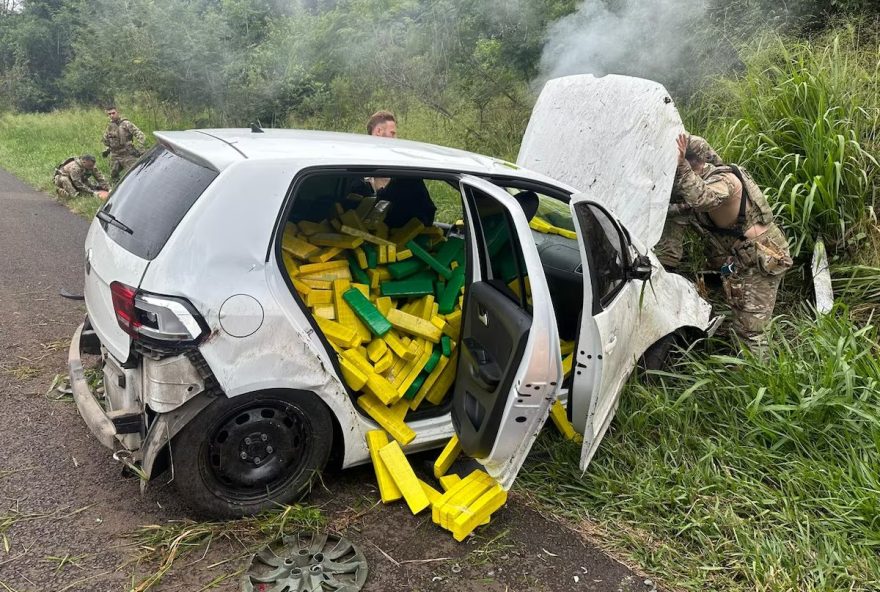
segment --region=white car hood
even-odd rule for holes
[[[676,136],[684,130],[680,117],[666,89],[659,83],[637,78],[614,75],[597,78],[591,75],[576,75],[551,80],[546,83],[533,110],[518,156],[517,164],[564,182],[582,192],[573,197],[574,201],[591,200],[608,207],[630,232],[649,249],[659,241],[665,220],[677,161]]]

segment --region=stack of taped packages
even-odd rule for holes
[[[455,380],[457,357],[452,354],[458,344],[465,277],[465,246],[463,238],[446,237],[439,227],[426,227],[414,218],[400,228],[388,229],[380,218],[370,214],[374,201],[366,197],[357,208],[346,210],[338,204],[337,217],[319,222],[302,221],[286,225],[282,241],[282,258],[294,286],[330,345],[336,350],[343,379],[358,394],[357,403],[382,429],[366,434],[382,498],[385,504],[403,498],[415,514],[431,506],[434,522],[451,531],[457,540],[462,540],[506,501],[506,492],[483,471],[475,471],[463,480],[452,474],[440,482],[447,490],[444,494],[416,477],[401,448],[413,440],[416,434],[405,422],[406,413],[427,404],[441,405]],[[447,470],[459,449],[455,437],[446,448]]]
[[[370,214],[375,200],[365,197],[357,208],[347,210],[337,204],[337,217],[319,222],[302,221],[287,224],[282,238],[282,257],[293,284],[337,356],[343,378],[351,390],[358,393],[357,403],[382,429],[368,432],[367,439],[383,503],[404,499],[414,515],[431,506],[433,521],[461,541],[479,525],[487,523],[491,514],[506,503],[507,494],[493,478],[479,469],[464,478],[446,473],[460,452],[459,440],[454,436],[435,463],[434,472],[444,494],[416,476],[400,447],[414,440],[416,433],[405,423],[406,414],[426,404],[441,406],[455,380],[457,356],[452,355],[458,343],[461,322],[466,256],[464,239],[445,236],[440,227],[426,227],[414,217],[401,228],[388,229],[381,217]]]

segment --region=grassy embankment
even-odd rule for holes
[[[746,164],[774,202],[797,252],[806,257],[814,237],[823,236],[836,256],[835,289],[847,304],[817,322],[813,313],[800,306],[780,311],[786,318],[775,327],[768,360],[726,357],[701,346],[652,384],[631,381],[611,430],[586,475],[577,470],[578,448],[545,433],[517,488],[549,511],[590,528],[670,586],[696,590],[870,590],[880,588],[880,480],[880,401],[880,349],[876,327],[851,320],[880,299],[875,210],[878,192],[877,142],[880,137],[877,42],[860,42],[852,29],[833,39],[799,42],[769,38],[748,50],[743,75],[709,86],[699,102],[682,108],[691,130],[706,135],[728,159]],[[0,164],[41,188],[48,188],[54,163],[81,150],[98,151],[104,120],[100,111],[67,111],[46,115],[6,115],[0,118]],[[415,108],[401,125],[405,137],[480,150],[473,137],[456,136],[456,126]],[[360,131],[353,119],[336,123],[347,131]],[[511,146],[494,152],[509,158],[516,150]],[[84,202],[74,209],[87,212],[96,205]]]
[[[99,156],[104,147],[100,141],[108,119],[101,109],[68,109],[47,114],[0,114],[0,165],[36,188],[54,195],[53,175],[55,167],[69,157],[89,153],[97,157],[98,167],[109,181],[109,161]],[[182,127],[183,119],[136,111],[131,117],[148,137],[148,144],[153,143],[152,132],[158,129],[172,129]],[[68,206],[77,213],[89,217],[93,216],[101,202],[98,198],[81,197],[69,201]]]
[[[13,173],[35,188],[54,195],[53,175],[55,166],[70,156],[90,153],[97,157],[99,170],[109,179],[109,161],[99,155],[102,150],[101,137],[108,121],[104,112],[96,108],[73,108],[47,113],[0,113],[0,166]],[[400,124],[405,137],[452,147],[474,149],[474,139],[455,133],[456,125],[436,113],[419,106],[413,106],[400,116]],[[186,129],[194,127],[193,118],[164,110],[160,112],[135,109],[124,113],[146,134],[148,146],[156,142],[151,133],[158,130]],[[341,120],[315,119],[292,121],[290,126],[306,129],[326,129],[362,133],[363,122],[353,117]],[[438,219],[449,223],[461,217],[460,205],[457,195],[450,187],[438,186],[431,191],[439,192],[442,203],[438,204]],[[87,217],[93,216],[102,203],[97,197],[80,197],[64,201],[72,211]],[[517,146],[506,142],[503,157],[514,158]],[[209,122],[200,127],[211,127]]]

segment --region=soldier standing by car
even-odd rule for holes
[[[778,290],[783,274],[792,264],[786,237],[774,220],[772,211],[762,192],[748,174],[734,165],[725,165],[705,140],[696,136],[681,134],[677,140],[679,158],[673,188],[673,197],[690,207],[698,225],[713,238],[707,242],[711,258],[726,258],[722,271],[725,297],[733,312],[733,330],[752,347],[760,348],[764,342],[763,334],[772,317]]]
[[[96,166],[96,160],[94,156],[88,154],[77,157],[70,157],[56,167],[53,181],[58,195],[63,198],[73,198],[80,194],[92,195],[103,200],[107,200],[109,187],[105,179]]]
[[[101,155],[110,156],[111,164],[111,171],[110,180],[114,183],[134,164],[143,151],[145,140],[144,134],[137,126],[127,119],[121,118],[116,107],[109,107],[106,112],[109,118],[108,126],[103,135],[102,142],[107,148]]]

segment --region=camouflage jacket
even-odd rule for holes
[[[697,218],[705,226],[711,229],[715,226],[706,215],[733,198],[738,206],[743,197],[744,185],[729,166],[705,164],[701,175],[697,175],[686,161],[678,164],[673,187],[673,201],[679,201],[689,206],[691,210],[699,214]],[[747,173],[741,170],[741,174],[747,183],[753,185],[747,190],[748,199],[745,210],[744,230],[758,223],[768,225],[774,223],[772,210],[758,187]]]
[[[102,137],[102,143],[110,150],[111,154],[118,155],[126,155],[138,153],[143,151],[145,141],[145,137],[142,131],[134,124],[126,119],[121,119],[118,123],[110,121]]]
[[[673,200],[685,203],[696,212],[709,212],[719,207],[732,198],[738,201],[742,195],[742,186],[732,173],[716,171],[717,167],[705,163],[702,175],[697,175],[686,160],[678,164],[673,187]]]
[[[109,187],[101,172],[95,167],[89,170],[84,166],[80,157],[74,157],[59,165],[56,170],[56,174],[66,176],[69,178],[74,188],[80,192],[94,195],[98,190],[108,190]],[[93,178],[94,183],[90,182]]]

